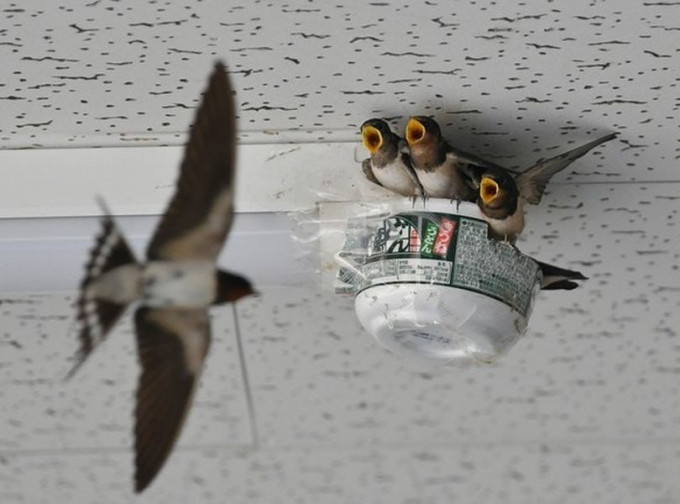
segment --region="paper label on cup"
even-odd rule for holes
[[[487,222],[462,216],[433,212],[415,211],[397,214],[381,221],[380,225],[372,229],[361,254],[345,249],[346,254],[352,254],[352,261],[355,265],[354,272],[344,271],[345,282],[352,284],[357,292],[377,284],[412,283],[425,283],[460,288],[482,293],[503,302],[525,316],[529,309],[538,270],[536,263],[511,246],[488,238]]]

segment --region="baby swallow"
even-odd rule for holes
[[[371,119],[361,124],[362,144],[370,152],[370,158],[365,159],[362,163],[362,170],[368,180],[404,196],[417,197],[424,197],[423,188],[411,164],[407,154],[403,152],[404,140],[392,132],[388,124],[380,119]]]
[[[538,261],[534,259],[534,260],[538,265],[542,273],[541,290],[572,290],[578,287],[578,284],[572,280],[585,280],[588,278],[579,272],[569,270],[561,268]]]
[[[524,203],[535,205],[539,203],[549,181],[554,175],[595,147],[616,137],[618,133],[612,133],[548,160],[540,162],[518,175],[514,175],[506,169],[496,166],[465,165],[465,169],[471,178],[473,186],[477,188],[477,204],[486,218],[493,236],[514,243],[524,227]]]
[[[210,343],[211,336],[209,306],[235,301],[254,292],[249,281],[241,276],[217,269],[216,261],[232,224],[235,151],[235,118],[232,91],[225,67],[219,62],[215,67],[199,108],[186,146],[175,193],[148,246],[146,263],[137,262],[123,235],[109,214],[103,218],[101,231],[91,252],[77,306],[81,346],[74,372],[103,340],[130,303],[138,303],[134,318],[139,360],[142,368],[137,393],[135,436],[135,490],[140,493],[150,484],[168,457],[179,435],[188,412]]]
[[[411,162],[424,189],[427,197],[446,198],[459,201],[475,201],[476,191],[471,185],[468,174],[462,169],[468,165],[473,165],[483,168],[497,166],[473,155],[453,148],[443,137],[438,123],[431,118],[423,116],[415,116],[410,118],[407,124],[405,134]]]

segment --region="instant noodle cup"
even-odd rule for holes
[[[510,349],[525,332],[536,295],[540,289],[541,274],[536,262],[509,244],[488,237],[488,227],[476,204],[464,202],[459,204],[448,200],[432,199],[427,201],[424,208],[411,207],[382,219],[369,233],[360,259],[354,254],[352,258],[352,276],[355,289],[355,312],[362,326],[383,346],[395,353],[421,364],[463,366],[471,364],[493,362]]]

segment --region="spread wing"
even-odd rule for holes
[[[498,169],[510,171],[493,162],[484,159],[471,153],[463,151],[448,145],[447,148],[448,149],[447,154],[453,154],[459,163],[464,163],[487,169]]]
[[[135,438],[135,487],[137,492],[141,492],[149,485],[166,461],[183,426],[210,343],[210,324],[207,310],[152,309],[141,308],[134,314],[140,363],[142,368],[137,395]]]
[[[151,240],[147,253],[148,258],[154,260],[180,260],[197,259],[216,260],[230,227],[233,215],[233,187],[235,155],[235,117],[232,89],[224,66],[219,62],[215,67],[197,112],[181,166],[176,191]]]
[[[565,168],[574,161],[584,155],[595,147],[616,137],[618,133],[614,133],[602,137],[570,151],[537,164],[523,172],[517,177],[516,181],[520,195],[524,200],[531,204],[537,204],[539,203],[548,183],[553,176]]]

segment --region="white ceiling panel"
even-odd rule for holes
[[[0,2],[0,274],[0,503],[132,502],[132,412],[138,368],[130,322],[124,321],[70,382],[62,382],[76,348],[72,303],[82,261],[95,225],[94,194],[104,194],[139,252],[170,193],[187,129],[213,61],[223,58],[231,73],[238,106],[240,140],[237,207],[240,213],[224,256],[225,265],[253,277],[262,296],[213,312],[214,341],[194,407],[175,453],[139,502],[444,503],[456,502],[509,503],[675,504],[680,494],[680,343],[680,178],[678,2],[651,0],[529,0],[520,3],[479,0],[407,2],[292,0],[287,2],[206,0],[193,2],[103,0]],[[589,276],[576,291],[541,293],[525,337],[497,365],[463,370],[414,369],[379,347],[355,320],[350,301],[307,282],[288,237],[285,212],[323,201],[378,198],[360,179],[359,125],[368,117],[386,117],[398,132],[412,114],[435,115],[452,143],[510,167],[523,167],[615,130],[621,135],[575,162],[552,182],[540,206],[528,208],[526,232],[518,244],[524,253]]]
[[[600,1],[549,2],[534,0],[517,4],[489,1],[398,3],[349,0],[331,5],[320,1],[297,0],[285,3],[204,1],[192,3],[83,0],[76,2],[3,3],[4,24],[0,30],[0,52],[6,71],[0,81],[0,145],[5,148],[158,144],[180,144],[213,60],[223,58],[231,69],[239,107],[241,137],[244,142],[356,140],[359,125],[372,115],[392,118],[396,128],[403,128],[405,116],[419,114],[436,115],[455,144],[485,154],[506,165],[523,167],[571,142],[578,143],[614,129],[623,133],[592,168],[576,171],[575,180],[677,180],[678,133],[677,112],[678,59],[674,2]]]

